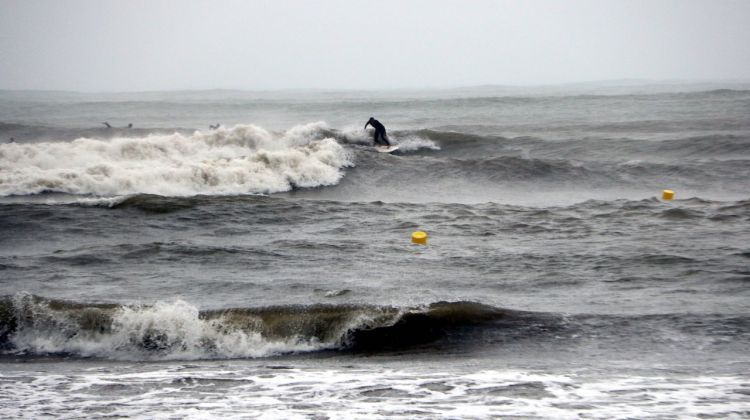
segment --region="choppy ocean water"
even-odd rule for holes
[[[495,88],[443,91],[383,92],[192,92],[121,94],[0,92],[0,223],[0,406],[9,418],[129,416],[162,417],[375,418],[379,417],[528,418],[746,418],[750,412],[750,326],[748,281],[750,277],[750,90],[745,86],[676,86],[520,91]],[[401,149],[395,154],[375,153],[362,126],[370,116],[378,118]],[[428,232],[428,246],[410,244],[415,229]],[[677,193],[673,202],[659,199],[666,187]]]

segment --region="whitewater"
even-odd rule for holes
[[[604,85],[528,89],[495,87],[375,92],[251,92],[229,91],[136,93],[0,92],[0,405],[5,417],[268,418],[747,418],[750,414],[750,311],[748,290],[750,247],[750,85],[736,84]],[[371,115],[384,123],[398,152],[376,153],[363,126]],[[427,245],[412,244],[409,236],[418,229],[428,233]],[[675,200],[661,199],[664,188],[675,191]]]
[[[0,167],[5,175],[0,183],[0,195],[25,195],[49,192],[104,196],[142,193],[169,196],[245,194],[288,191],[294,187],[311,187],[336,184],[342,175],[341,169],[351,163],[346,151],[332,139],[320,139],[313,142],[307,134],[321,125],[311,124],[293,128],[277,137],[262,128],[252,125],[241,125],[204,132],[198,131],[188,136],[177,133],[170,135],[151,135],[140,138],[115,137],[107,140],[87,138],[81,138],[68,142],[46,142],[23,145],[15,144],[0,151]]]

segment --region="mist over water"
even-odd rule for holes
[[[460,90],[364,92],[242,92],[228,91],[104,94],[0,91],[0,270],[0,391],[12,397],[0,403],[13,417],[41,416],[45,409],[28,395],[42,395],[56,408],[84,416],[197,415],[203,401],[212,401],[214,414],[236,412],[229,394],[243,396],[248,413],[301,416],[342,413],[355,417],[490,417],[494,416],[626,418],[639,417],[745,417],[748,412],[748,259],[750,255],[750,92],[745,85],[598,86],[517,90],[490,87]],[[377,153],[362,126],[371,115],[385,124],[398,152]],[[415,229],[428,232],[427,247],[408,242]],[[662,189],[675,190],[674,201],[660,200]],[[119,400],[120,407],[101,403],[102,394]]]

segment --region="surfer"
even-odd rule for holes
[[[112,128],[112,126],[106,121],[101,123],[105,125],[107,129]]]
[[[390,143],[387,139],[386,130],[384,126],[377,120],[372,117],[371,116],[364,128],[366,130],[368,125],[371,125],[375,130],[373,137],[374,145],[379,145],[384,143],[385,147],[390,147]],[[378,141],[379,136],[382,143]]]

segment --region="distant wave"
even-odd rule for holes
[[[169,135],[179,133],[188,136],[193,133],[195,129],[181,128],[159,128],[137,127],[128,128],[123,126],[108,128],[103,125],[92,127],[64,127],[48,125],[21,124],[0,122],[0,143],[7,142],[10,138],[14,138],[16,142],[23,144],[28,143],[51,142],[72,141],[79,138],[106,139],[126,137],[130,138],[145,137],[151,135]]]
[[[353,165],[350,154],[335,139],[322,137],[325,123],[314,123],[294,127],[281,134],[274,134],[258,126],[242,125],[210,131],[197,131],[192,134],[151,134],[140,137],[116,137],[106,140],[91,138],[79,138],[71,142],[16,143],[0,145],[0,196],[25,195],[49,192],[105,196],[145,193],[172,196],[269,193],[336,184],[343,175],[343,168]]]
[[[489,157],[491,158],[469,159],[446,159],[440,167],[438,174],[448,175],[461,173],[467,177],[477,177],[497,182],[510,181],[537,181],[543,179],[555,182],[571,180],[595,179],[595,172],[583,166],[567,160],[557,159],[531,159],[509,156]]]
[[[746,136],[726,134],[718,134],[659,140],[640,140],[628,138],[576,138],[550,141],[537,137],[505,137],[497,135],[481,135],[457,131],[439,130],[419,130],[409,134],[434,142],[437,147],[432,149],[453,156],[476,156],[486,157],[488,153],[502,153],[506,155],[521,154],[537,154],[542,157],[549,156],[587,158],[598,158],[609,157],[613,159],[640,157],[646,158],[657,156],[668,158],[701,158],[750,156],[750,137]]]

